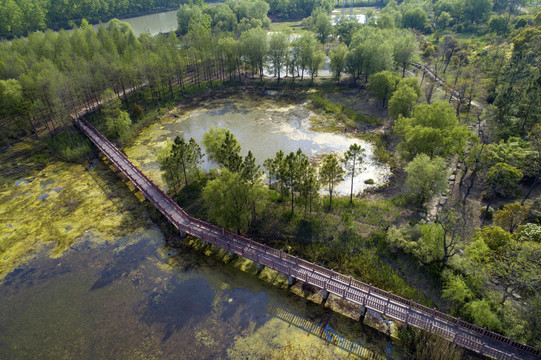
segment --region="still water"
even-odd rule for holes
[[[152,35],[156,35],[160,33],[167,33],[173,30],[176,30],[178,26],[177,21],[177,10],[140,16],[123,19],[121,20],[130,24],[136,36],[138,36],[143,33],[148,33]],[[359,14],[350,15],[346,13],[346,17],[354,18],[358,22],[362,24],[366,21],[365,15]],[[341,15],[333,12],[332,19],[334,25]],[[214,6],[222,2],[214,2],[207,5],[209,6]],[[97,24],[92,26],[96,32],[99,25]],[[103,24],[107,26],[107,23]]]
[[[250,359],[273,358],[281,354],[297,353],[329,359],[368,357],[376,359],[399,358],[399,350],[382,334],[358,322],[342,316],[292,293],[287,287],[287,280],[268,270],[257,274],[255,265],[241,259],[231,259],[224,253],[206,248],[194,240],[195,249],[173,250],[164,246],[164,237],[156,226],[149,226],[107,243],[89,231],[58,259],[47,257],[47,249],[42,249],[32,261],[9,274],[0,285],[0,359]]]
[[[307,108],[305,103],[295,104],[280,102],[272,99],[280,94],[264,96],[247,95],[241,96],[237,95],[223,99],[217,99],[205,102],[195,110],[186,110],[179,108],[164,116],[161,122],[151,126],[142,132],[132,147],[126,149],[127,155],[158,183],[162,184],[156,153],[177,135],[186,139],[193,138],[204,149],[202,145],[203,134],[212,127],[229,129],[236,137],[242,148],[241,154],[245,156],[250,149],[260,166],[265,159],[274,157],[277,151],[281,150],[287,154],[300,148],[307,155],[312,159],[334,152],[341,157],[351,144],[357,143],[364,148],[365,152],[361,169],[357,169],[354,181],[354,194],[372,186],[381,186],[391,174],[388,166],[376,160],[373,153],[374,148],[371,143],[341,134],[318,132],[311,130],[311,117],[318,116]],[[337,195],[348,195],[350,191],[351,177],[347,175],[335,188]],[[205,161],[202,166],[207,171],[215,165]],[[364,182],[369,179],[374,180],[374,185],[368,185]]]
[[[178,28],[177,17],[177,10],[163,12],[129,18],[121,19],[121,20],[130,24],[136,36],[138,36],[143,33],[148,33],[152,35],[156,35],[160,33],[168,33],[177,29]],[[221,1],[215,1],[217,2],[208,3],[207,6],[215,6],[223,2]],[[95,31],[97,31],[99,24],[95,24],[93,27]],[[103,24],[107,26],[107,23]]]

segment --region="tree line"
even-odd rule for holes
[[[178,30],[181,35],[185,35],[188,32],[191,21],[208,21],[213,29],[220,32],[230,32],[238,34],[250,29],[260,27],[267,29],[270,27],[271,22],[267,15],[269,11],[269,5],[263,0],[248,0],[238,1],[228,0],[227,2],[213,6],[209,6],[203,2],[185,4],[181,5],[177,12],[178,26]]]
[[[65,28],[80,24],[83,19],[93,24],[115,18],[136,14],[144,14],[157,11],[180,7],[182,13],[195,2],[186,0],[126,0],[122,1],[108,0],[86,0],[82,1],[74,0],[3,0],[0,4],[0,38],[11,38],[27,34],[34,31],[40,30]],[[334,6],[334,0],[314,0],[304,1],[296,0],[280,1],[234,1],[230,0],[223,4],[216,5],[216,9],[209,8],[205,11],[218,14],[217,22],[226,30],[234,21],[254,27],[257,19],[262,21],[261,26],[268,26],[270,22],[267,17],[268,12],[276,16],[291,18],[303,18],[309,16],[314,8],[322,7],[330,12]],[[189,21],[185,21],[180,24],[181,29],[187,25]],[[260,17],[257,13],[265,15]],[[201,6],[203,1],[198,1]]]

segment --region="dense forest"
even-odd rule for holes
[[[183,205],[200,204],[188,209],[231,230],[256,236],[273,245],[286,247],[295,253],[394,292],[443,309],[485,328],[541,348],[541,204],[537,187],[541,173],[541,11],[524,0],[423,0],[387,1],[381,8],[367,10],[365,25],[347,17],[331,22],[332,1],[229,1],[212,7],[203,3],[178,5],[179,31],[154,37],[145,34],[135,37],[128,24],[115,20],[96,31],[85,21],[72,32],[30,32],[27,37],[0,42],[0,141],[3,146],[30,136],[45,141],[52,152],[68,161],[88,157],[89,147],[71,127],[69,114],[102,100],[105,105],[94,121],[121,145],[137,133],[152,110],[214,87],[245,85],[263,88],[271,84],[307,101],[311,109],[329,121],[319,124],[324,130],[356,133],[382,126],[364,137],[375,142],[378,159],[391,164],[396,177],[386,190],[362,197],[333,198],[333,187],[345,169],[353,175],[362,168],[363,149],[354,146],[342,157],[331,154],[314,165],[303,152],[278,153],[259,167],[252,154],[240,157],[240,144],[227,129],[212,129],[201,144],[179,137],[159,153],[159,161],[171,194]],[[12,36],[80,19],[80,14],[92,21],[123,13],[177,5],[164,2],[119,5],[104,12],[64,6],[60,15],[51,1],[37,4],[33,9],[45,9],[40,16],[28,15],[30,10],[8,11],[21,17],[0,22],[0,36]],[[331,96],[353,90],[375,99],[387,116],[374,120],[353,109],[360,101],[347,104]],[[433,281],[436,297],[407,284],[408,275],[395,269],[398,257]],[[286,32],[269,33],[271,13],[282,18],[303,18],[298,37]],[[206,175],[199,170],[204,146],[206,155],[223,170]],[[316,79],[327,57],[333,78]],[[0,9],[1,18],[9,6],[21,9],[15,0],[6,0]],[[275,80],[263,77],[264,69],[274,75]],[[304,88],[316,88],[314,93],[303,92]],[[263,184],[262,172],[270,182]],[[436,208],[436,216],[427,215]]]

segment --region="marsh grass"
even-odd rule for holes
[[[410,326],[408,327],[402,327],[399,332],[399,336],[404,348],[414,359],[421,360],[459,360],[464,358],[464,350],[460,347],[455,345],[451,342],[437,335],[424,330],[420,330]]]
[[[302,21],[273,21],[271,24],[270,31],[275,32],[283,32],[287,34],[297,34],[301,35],[306,34],[310,34],[310,31],[301,26]]]
[[[57,159],[69,162],[78,162],[80,163],[88,160],[92,155],[92,146],[90,140],[80,132],[75,130],[72,126],[63,130],[58,134],[53,137],[48,137],[44,140],[48,147],[50,154]]]
[[[309,95],[311,101],[310,106],[314,111],[322,112],[331,116],[336,120],[343,123],[346,128],[356,128],[357,123],[362,123],[376,125],[383,125],[383,120],[377,117],[364,115],[357,112],[345,105],[336,103],[323,96],[320,92],[317,92]]]

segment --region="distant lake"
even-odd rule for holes
[[[177,21],[177,10],[163,12],[128,18],[120,19],[122,21],[130,24],[137,38],[141,33],[148,33],[154,36],[160,33],[167,33],[173,30],[176,30],[178,26]],[[216,1],[218,2],[207,3],[208,6],[216,6],[224,1]],[[93,27],[96,32],[98,30],[99,24],[94,24]],[[102,24],[107,26],[108,22]]]
[[[160,33],[167,33],[172,30],[176,30],[178,26],[177,21],[177,10],[176,10],[146,15],[123,19],[120,20],[130,24],[136,36],[138,36],[143,33],[149,33],[152,35],[156,35]],[[99,24],[95,24],[93,27],[96,32],[98,30]],[[107,26],[108,22],[107,23],[103,23],[103,25]]]

